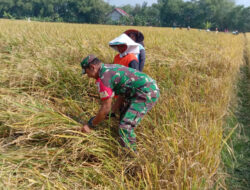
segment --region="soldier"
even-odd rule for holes
[[[82,74],[86,73],[88,77],[96,79],[96,82],[102,103],[101,107],[96,116],[90,119],[87,124],[84,124],[80,131],[84,132],[89,133],[93,127],[103,120],[104,120],[107,114],[112,110],[112,112],[117,112],[121,103],[123,99],[127,100],[129,103],[128,107],[124,115],[120,120],[119,127],[120,142],[122,146],[128,147],[134,151],[136,151],[136,136],[134,132],[134,129],[139,123],[143,117],[148,111],[152,109],[160,95],[158,86],[154,80],[144,73],[142,73],[134,69],[119,65],[115,64],[103,64],[98,58],[93,55],[89,55],[81,61]],[[112,98],[115,95],[119,95],[115,102],[112,107]]]

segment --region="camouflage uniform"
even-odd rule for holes
[[[99,79],[97,80],[97,84],[101,99],[106,99],[114,96],[114,94],[123,96],[129,103],[128,108],[123,117],[121,118],[119,126],[119,134],[121,138],[121,142],[123,146],[129,147],[135,150],[136,148],[136,136],[134,132],[134,128],[138,125],[142,118],[155,104],[160,95],[158,86],[155,81],[144,73],[138,71],[130,68],[118,65],[108,64],[102,64],[101,68],[99,72]]]

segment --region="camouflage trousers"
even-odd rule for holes
[[[156,103],[160,95],[159,89],[155,89],[143,94],[139,94],[133,98],[129,99],[127,109],[120,121],[119,128],[119,132],[121,144],[122,146],[130,148],[134,151],[136,151],[136,135],[134,131],[134,129],[140,122],[146,113],[152,109],[152,108]]]

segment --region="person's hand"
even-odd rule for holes
[[[83,133],[90,133],[91,131],[91,130],[87,124],[86,124],[82,126],[81,131]]]

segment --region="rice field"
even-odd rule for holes
[[[87,135],[78,131],[82,121],[86,121],[97,112],[100,103],[94,82],[86,77],[81,77],[80,60],[90,53],[97,55],[104,63],[112,63],[115,53],[107,43],[131,27],[125,26],[91,25],[83,24],[48,23],[4,20],[0,20],[0,179],[0,189],[136,189],[227,189],[224,182],[225,176],[221,168],[221,150],[225,146],[231,151],[227,143],[228,136],[223,135],[223,127],[224,119],[230,112],[229,105],[234,99],[234,91],[239,69],[243,62],[244,43],[245,38],[242,34],[235,36],[230,34],[206,32],[193,29],[192,30],[148,27],[133,27],[143,32],[145,37],[146,59],[144,72],[156,80],[161,91],[161,96],[159,101],[136,129],[138,149],[138,155],[128,154],[118,143],[118,122],[110,118],[97,126],[95,131]]]

